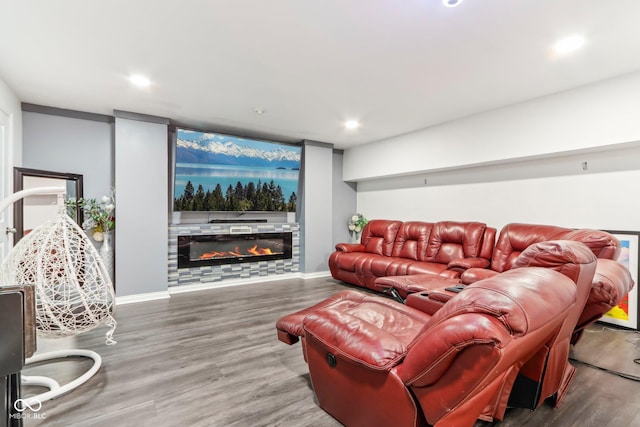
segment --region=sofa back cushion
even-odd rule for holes
[[[497,232],[496,228],[487,226],[485,229],[478,257],[483,258],[490,260],[492,256],[496,238]]]
[[[491,269],[498,272],[502,272],[511,269],[514,262],[523,251],[532,244],[550,240],[562,239],[571,229],[547,225],[524,224],[518,223],[512,223],[504,226],[500,233],[493,252],[491,263]]]
[[[402,223],[401,221],[376,219],[368,222],[363,230],[361,238],[361,243],[364,247],[366,252],[386,256],[391,256],[396,235]]]
[[[590,229],[577,229],[567,233],[563,238],[569,240],[578,241],[586,245],[594,254],[597,258],[610,259],[614,260],[617,259],[621,249],[619,240],[614,236],[606,231]]]
[[[568,277],[578,285],[582,276],[586,276],[585,285],[583,290],[584,296],[581,307],[579,307],[579,311],[581,312],[591,287],[591,283],[595,272],[597,258],[587,246],[581,243],[567,240],[552,240],[541,242],[530,246],[524,251],[520,255],[514,262],[512,267],[515,269],[523,267],[542,267],[557,271]],[[578,304],[582,301],[579,293],[577,298]]]
[[[446,264],[453,260],[479,256],[486,226],[486,224],[477,222],[465,222],[443,221],[434,224],[429,240],[424,260],[427,261]]]
[[[434,224],[425,222],[413,221],[409,221],[402,224],[396,236],[392,252],[392,256],[415,260],[424,261],[429,238]]]

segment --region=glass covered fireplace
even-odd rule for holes
[[[187,268],[225,264],[253,262],[292,258],[292,232],[278,232],[276,233],[256,233],[201,235],[194,235],[178,236],[178,268]]]

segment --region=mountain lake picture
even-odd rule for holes
[[[292,212],[296,209],[301,151],[301,147],[251,139],[216,133],[208,133],[184,129],[177,129],[174,193],[174,211],[287,211]]]

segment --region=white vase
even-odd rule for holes
[[[114,276],[114,257],[113,244],[112,240],[114,232],[110,231],[108,232],[102,232],[103,240],[99,250],[99,254],[102,259],[106,269],[113,284]]]

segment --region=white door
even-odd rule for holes
[[[9,117],[0,109],[0,201],[12,193],[10,187],[11,179],[11,175],[13,168],[10,152],[9,129]],[[12,235],[7,233],[7,229],[12,227],[11,218],[12,206],[0,213],[0,262],[3,260],[11,248],[13,239]]]

